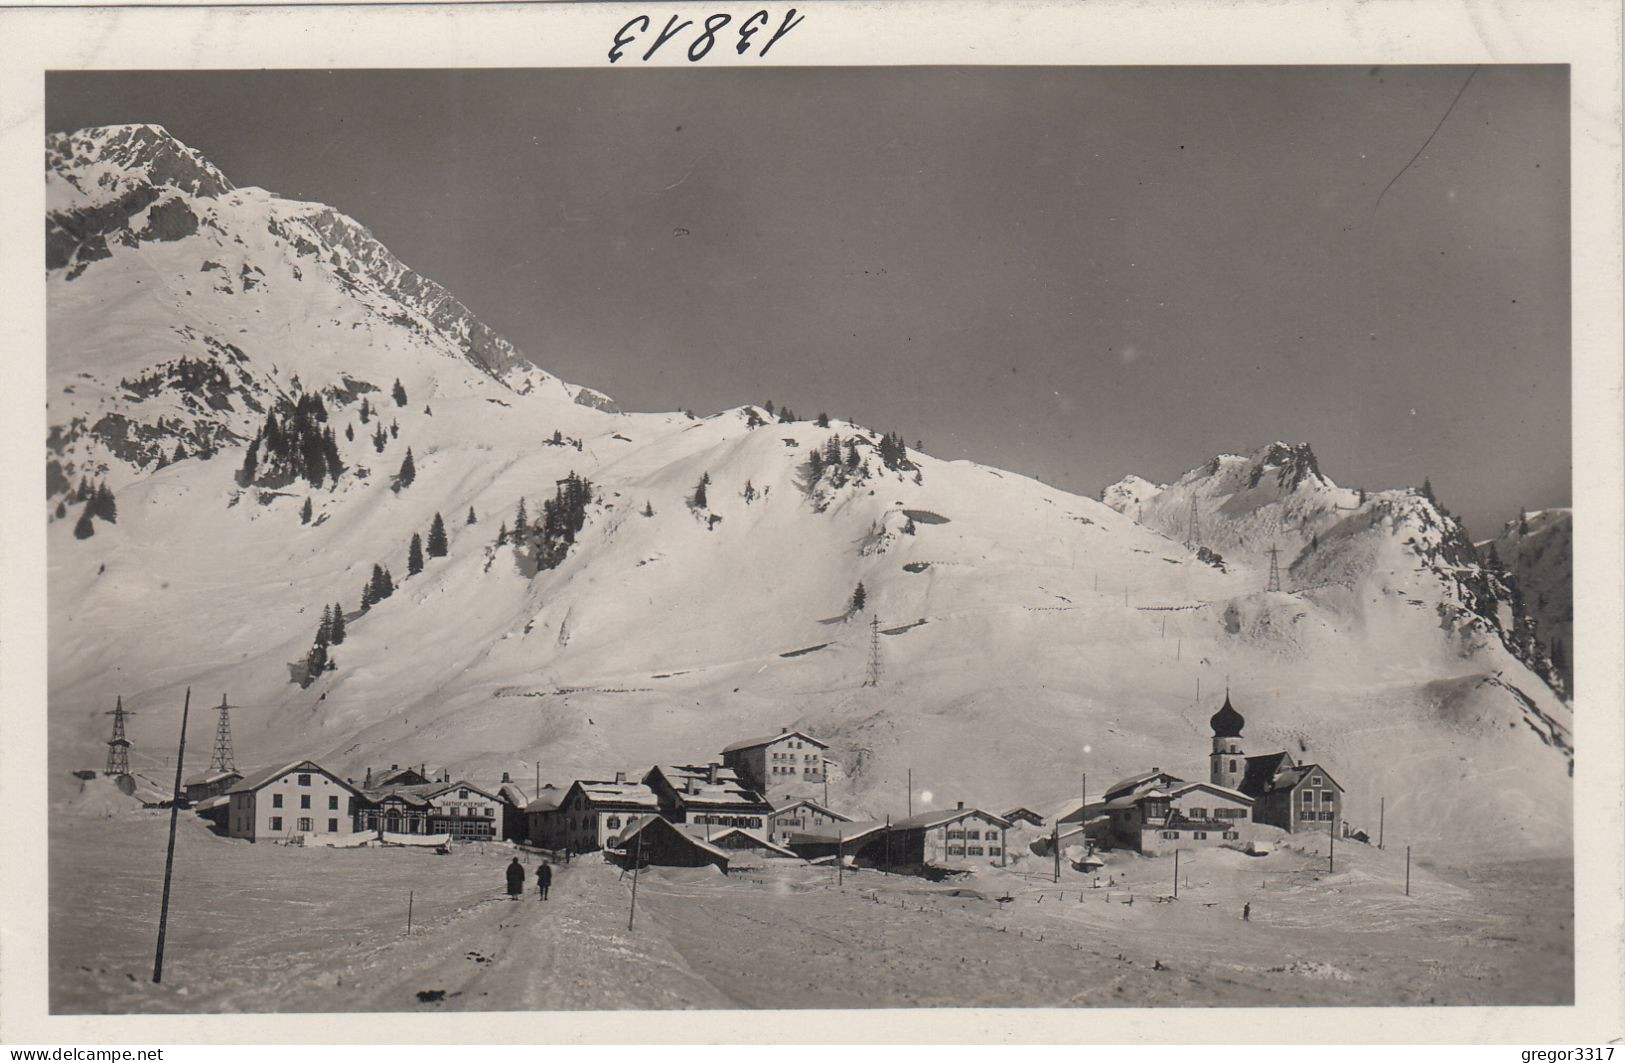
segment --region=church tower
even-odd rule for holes
[[[1246,769],[1245,758],[1240,741],[1245,721],[1243,717],[1231,704],[1227,689],[1224,704],[1210,719],[1213,735],[1210,759],[1210,780],[1213,784],[1234,789],[1238,789]]]

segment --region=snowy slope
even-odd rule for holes
[[[117,131],[76,134],[74,163],[53,162],[53,184],[82,171],[80,184],[52,191],[57,226],[80,241],[49,270],[53,512],[49,543],[53,776],[99,762],[113,695],[134,708],[135,760],[156,763],[173,740],[185,685],[201,706],[230,693],[239,761],[249,766],[309,754],[357,776],[370,764],[427,762],[478,778],[549,778],[713,757],[728,740],[799,724],[833,741],[831,801],[860,815],[902,811],[912,767],[916,809],[959,799],[994,806],[1051,804],[1147,765],[1203,777],[1210,716],[1227,681],[1248,719],[1247,748],[1322,759],[1350,791],[1350,821],[1368,827],[1385,795],[1389,831],[1476,852],[1565,845],[1570,829],[1568,708],[1461,607],[1454,554],[1413,548],[1424,513],[1393,492],[1391,519],[1342,534],[1329,519],[1357,501],[1290,452],[1255,483],[1236,458],[1196,490],[1236,542],[1321,525],[1321,552],[1294,564],[1286,593],[1266,593],[1254,552],[1208,565],[1152,519],[1190,506],[1147,485],[1145,519],[993,468],[911,453],[888,468],[874,431],[849,424],[770,423],[749,407],[697,420],[682,414],[624,414],[523,360],[481,356],[501,347],[423,292],[359,226],[323,207],[181,176],[119,224],[97,222],[108,255],[96,258],[85,208],[146,182]],[[240,481],[244,453],[268,411],[321,394],[345,471],[335,480],[268,487]],[[530,549],[498,541],[523,499],[532,522],[569,472],[588,479],[594,496],[561,564],[537,572]],[[325,605],[345,608],[348,638],[331,649],[337,666],[304,686],[297,680]],[[117,493],[117,521],[75,538],[79,478],[102,479]],[[406,579],[408,540],[443,514],[450,550]],[[362,613],[360,595],[375,563],[392,570],[396,594]],[[839,472],[809,464],[834,436],[843,442]],[[157,203],[197,221],[148,232]],[[391,482],[410,446],[417,478],[403,489]],[[882,679],[865,687],[872,639],[879,643]],[[369,437],[391,421],[381,454]],[[861,580],[868,608],[849,610]]]

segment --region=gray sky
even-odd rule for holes
[[[1310,441],[1332,479],[1371,489],[1433,481],[1438,496],[1482,538],[1520,508],[1570,504],[1568,116],[1566,67],[1481,67],[1425,151],[1405,170],[1466,81],[1470,68],[961,68],[58,74],[47,78],[48,127],[153,121],[205,154],[235,182],[328,203],[356,217],[409,265],[442,283],[547,370],[611,394],[628,409],[708,411],[771,399],[809,417],[822,410],[923,441],[935,456],[975,458],[1090,495],[1127,472],[1168,480],[1219,451],[1239,451],[1278,439]]]

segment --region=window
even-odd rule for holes
[[[300,795],[300,808],[308,810],[311,807],[309,795]]]
[[[1161,838],[1166,839],[1177,840],[1180,836],[1179,831],[1175,830],[1161,832]]]
[[[309,773],[298,775],[298,785],[303,786],[310,786],[312,777]]]
[[[1332,821],[1334,818],[1334,813],[1329,810],[1321,811],[1319,818],[1323,821]]]
[[[337,810],[339,806],[338,803],[338,798],[335,794],[328,797],[328,804],[327,806],[329,810]]]
[[[1203,831],[1195,831],[1193,834],[1195,840],[1205,840],[1207,837],[1207,832]]]
[[[1204,807],[1193,807],[1187,810],[1188,816],[1193,819],[1206,819],[1208,810]]]
[[[494,818],[494,808],[488,805],[484,807],[484,816],[487,818]]]
[[[273,816],[270,820],[270,830],[275,831],[282,831],[282,817],[278,816]]]
[[[272,808],[283,808],[283,795],[280,793],[272,793]]]
[[[1311,785],[1318,786],[1322,785],[1323,781],[1321,775],[1315,775],[1310,779]]]
[[[1001,847],[990,845],[987,850],[989,855],[993,855],[995,856],[1000,855],[1002,851]]]
[[[619,816],[611,816],[607,817],[605,825],[609,829],[618,829],[621,825]]]
[[[749,821],[749,825],[754,828],[758,828],[762,826],[762,819],[759,817],[750,817]]]
[[[338,826],[338,820],[335,818],[329,818],[327,821],[327,831],[330,833],[337,833],[339,829]]]
[[[979,846],[969,846],[966,853],[971,856],[979,856],[984,855],[983,847]]]
[[[965,847],[961,845],[959,846],[949,846],[947,849],[947,855],[952,856],[965,856]]]
[[[1238,770],[1236,760],[1232,759],[1229,763],[1229,772],[1233,773]]]
[[[1235,831],[1225,831],[1222,837],[1226,840],[1235,840],[1239,839],[1239,833]]]
[[[1327,804],[1332,804],[1334,796],[1331,791],[1322,791],[1321,796],[1322,803]]]
[[[313,829],[313,824],[311,818],[307,817],[300,817],[297,822],[297,830],[301,832],[311,832]]]
[[[1302,802],[1305,806],[1312,805],[1314,798],[1314,792],[1310,790],[1304,790],[1302,793]]]
[[[962,840],[965,836],[965,832],[962,830],[948,830],[946,833],[946,837],[951,840],[958,839]]]
[[[981,838],[981,834],[980,830],[969,830],[964,833],[966,838],[974,840],[978,840]]]
[[[466,789],[459,789],[459,800],[467,800],[469,797],[469,791]]]

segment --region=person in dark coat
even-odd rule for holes
[[[506,870],[507,891],[511,899],[517,900],[523,890],[526,875],[518,857],[514,857]]]
[[[536,877],[540,899],[545,900],[547,899],[552,877],[549,865],[544,861],[537,865]]]

